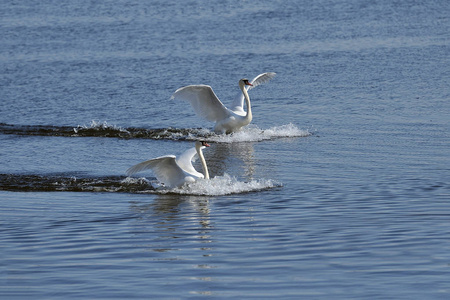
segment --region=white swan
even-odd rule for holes
[[[269,72],[260,74],[254,78],[251,82],[246,78],[239,80],[239,86],[242,92],[235,99],[232,104],[231,109],[225,107],[215,94],[210,86],[206,85],[192,85],[180,88],[172,95],[171,99],[179,99],[189,101],[197,114],[207,120],[215,122],[214,132],[221,134],[234,132],[249,124],[252,120],[252,114],[250,100],[247,90],[266,82],[274,77],[276,73]],[[244,97],[247,108],[247,112],[243,110],[244,102]]]
[[[209,179],[208,169],[206,163],[202,150],[203,149],[210,146],[205,142],[197,141],[194,147],[187,150],[177,157],[173,155],[169,155],[163,156],[142,162],[129,168],[126,172],[128,176],[132,175],[138,172],[150,169],[155,173],[157,180],[161,182],[169,188],[178,187],[186,183],[194,182],[199,178]],[[196,153],[200,157],[204,173],[197,172],[191,163],[196,160]]]

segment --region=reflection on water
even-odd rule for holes
[[[137,215],[136,222],[134,225],[134,233],[143,240],[147,244],[146,248],[156,252],[179,251],[186,247],[186,243],[200,243],[201,247],[194,247],[189,250],[196,252],[200,250],[202,256],[211,256],[211,248],[207,245],[212,242],[210,231],[214,228],[211,224],[210,218],[209,197],[167,194],[165,195],[157,195],[155,199],[150,203],[134,202],[130,204],[130,210]]]
[[[152,261],[165,264],[168,260],[182,264],[187,263],[198,271],[185,273],[184,269],[179,270],[177,275],[189,279],[187,284],[190,295],[213,295],[211,288],[205,287],[203,283],[215,280],[209,270],[219,268],[214,259],[216,249],[211,246],[214,241],[213,233],[214,229],[211,220],[210,202],[213,198],[201,196],[172,195],[157,195],[151,203],[141,202],[134,202],[130,204],[130,209],[133,213],[138,214],[134,227],[135,239],[144,244],[143,248],[150,251],[148,255]]]
[[[242,143],[220,143],[214,144],[214,148],[205,155],[208,160],[208,165],[211,165],[211,173],[215,176],[220,176],[225,173],[234,175],[245,178],[245,180],[253,180],[255,172],[255,163],[254,142],[244,142]],[[237,170],[233,168],[238,168]]]

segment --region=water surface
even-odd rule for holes
[[[152,298],[163,299],[232,298],[259,299],[445,299],[449,298],[450,228],[449,145],[450,7],[447,1],[412,2],[323,0],[312,3],[301,1],[197,1],[185,2],[124,0],[103,2],[7,1],[0,8],[0,226],[0,297],[7,299]],[[250,91],[254,119],[250,127],[232,136],[218,136],[212,133],[213,124],[197,118],[187,103],[170,100],[172,93],[183,85],[208,83],[227,106],[239,91],[237,83],[243,77],[251,78],[263,72],[277,72],[276,78]],[[151,171],[127,178],[124,171],[140,161],[167,154],[179,154],[201,138],[212,144],[204,152],[213,180],[176,190],[155,189],[155,179]]]

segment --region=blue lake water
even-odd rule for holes
[[[244,299],[446,299],[450,297],[450,7],[449,1],[313,1],[132,1],[4,1],[0,9],[0,299],[152,298],[157,299],[239,298]],[[263,72],[277,72],[277,77],[249,92],[254,116],[251,126],[232,136],[217,136],[212,133],[213,124],[198,118],[188,104],[169,99],[177,88],[191,84],[209,84],[226,106],[239,91],[237,83],[243,77],[251,78]],[[204,151],[212,179],[174,190],[154,190],[155,177],[150,171],[127,178],[124,171],[134,164],[161,155],[181,153],[199,139],[206,139],[212,146]]]

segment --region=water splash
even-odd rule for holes
[[[215,142],[227,143],[238,142],[257,142],[261,141],[287,137],[306,137],[312,134],[309,130],[304,130],[300,129],[296,126],[291,123],[290,124],[272,127],[268,129],[264,130],[255,125],[250,125],[244,128],[240,131],[229,135],[216,135],[211,137],[208,141]]]
[[[264,179],[252,180],[248,182],[243,182],[225,173],[223,176],[217,176],[211,179],[200,179],[193,183],[178,188],[168,189],[156,189],[157,193],[165,194],[170,193],[186,195],[193,195],[216,196],[254,192],[265,190],[278,187],[282,187],[282,183],[269,179]]]
[[[131,133],[129,131],[119,126],[113,125],[108,124],[106,121],[100,122],[101,121],[92,120],[90,125],[78,125],[77,127],[73,128],[74,133],[77,134],[81,132],[89,130],[102,131],[106,131],[108,130],[122,132],[127,134]]]

